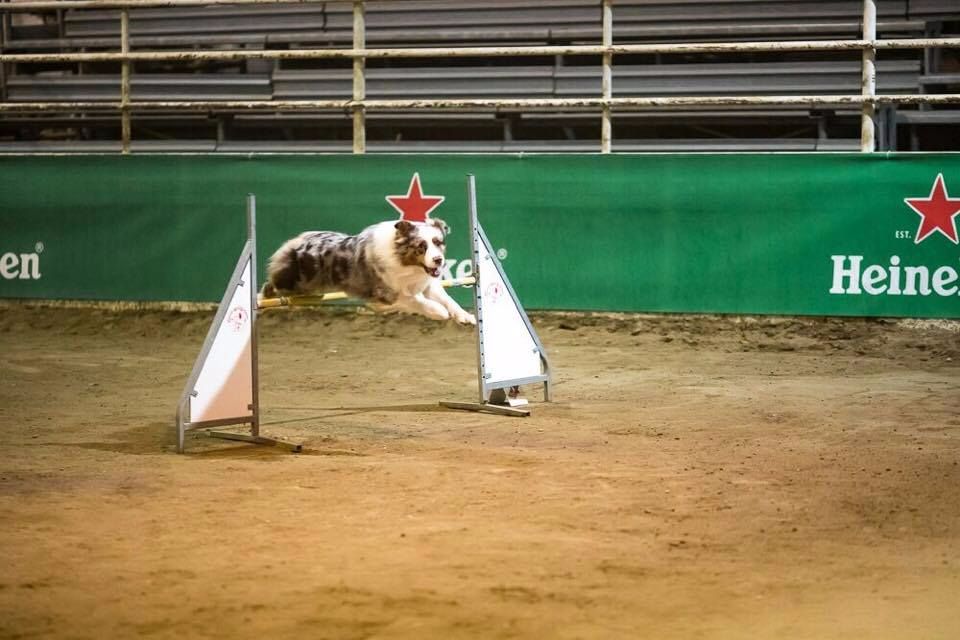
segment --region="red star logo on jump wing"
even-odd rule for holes
[[[430,213],[440,205],[445,200],[445,196],[425,196],[422,191],[419,174],[414,172],[406,195],[394,195],[386,196],[386,200],[401,214],[401,219],[413,222],[423,222],[428,218]]]
[[[947,193],[942,173],[936,178],[928,198],[906,198],[904,202],[922,218],[915,237],[915,244],[918,244],[937,230],[955,244],[960,244],[955,219],[960,211],[960,198],[950,198]]]

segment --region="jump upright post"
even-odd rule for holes
[[[258,310],[296,306],[308,306],[348,297],[342,291],[320,295],[258,299],[256,256],[256,199],[252,194],[247,197],[247,239],[177,407],[177,452],[184,453],[187,431],[202,429],[214,437],[282,447],[298,453],[301,445],[261,435],[260,424],[257,324]],[[477,364],[479,397],[476,403],[441,401],[444,407],[515,416],[527,416],[526,401],[515,397],[519,385],[543,383],[545,402],[550,400],[550,366],[544,349],[478,219],[474,176],[469,175],[467,184],[473,277],[442,281],[445,286],[474,286],[474,308],[477,321]],[[250,435],[212,429],[216,427],[250,424]]]
[[[475,176],[467,175],[467,189],[473,270],[476,281],[474,288],[474,309],[477,320],[477,358],[479,398],[477,403],[441,401],[441,405],[450,408],[519,416],[530,415],[528,410],[517,408],[527,403],[514,395],[519,385],[543,383],[544,401],[550,402],[550,366],[546,352],[479,221],[477,204]]]
[[[256,210],[255,195],[247,196],[247,239],[208,333],[181,396],[177,411],[177,452],[184,452],[186,431],[239,424],[250,424],[251,433],[247,435],[229,432],[207,431],[211,436],[260,444],[269,444],[300,451],[300,446],[260,435],[260,428],[257,329]]]

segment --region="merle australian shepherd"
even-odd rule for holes
[[[433,319],[444,320],[451,318],[463,324],[476,324],[475,317],[460,307],[445,291],[439,278],[444,262],[445,240],[450,228],[441,220],[429,218],[424,222],[386,221],[370,226],[353,236],[331,231],[309,231],[287,241],[269,259],[267,280],[262,291],[263,296],[316,294],[341,290],[366,301],[379,311],[402,311],[421,314]]]

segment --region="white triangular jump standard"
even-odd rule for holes
[[[177,410],[177,452],[184,452],[186,432],[204,428],[210,436],[259,444],[268,444],[300,452],[302,446],[260,435],[258,384],[257,317],[258,308],[312,304],[345,296],[341,294],[265,300],[259,302],[256,272],[256,227],[255,198],[251,193],[247,200],[247,219],[248,237],[181,397]],[[477,363],[479,387],[479,403],[440,402],[445,407],[520,416],[529,415],[529,411],[515,407],[526,402],[512,397],[520,384],[544,383],[544,401],[550,401],[550,367],[545,351],[477,218],[475,180],[471,174],[467,182],[473,267],[475,312],[477,320]],[[249,423],[250,434],[208,430],[212,428]],[[465,284],[454,280],[444,285]]]
[[[181,397],[177,412],[177,452],[184,452],[186,431],[238,424],[251,424],[251,435],[227,432],[207,431],[214,437],[280,446],[299,451],[301,446],[261,436],[259,418],[257,330],[256,226],[255,198],[252,194],[247,197],[247,221],[248,237]]]
[[[550,401],[550,365],[545,351],[478,219],[476,196],[475,176],[469,175],[467,179],[467,189],[473,268],[475,313],[477,320],[477,354],[479,403],[440,402],[444,407],[522,416],[529,415],[528,411],[515,408],[527,402],[514,397],[520,385],[543,383],[545,401]]]

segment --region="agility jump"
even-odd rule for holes
[[[176,412],[178,453],[184,452],[186,432],[203,429],[212,437],[278,446],[298,453],[302,446],[262,435],[260,431],[259,382],[257,340],[257,311],[288,307],[313,306],[349,297],[345,292],[258,299],[256,259],[256,199],[252,194],[247,197],[247,239],[181,397]],[[515,397],[519,385],[543,384],[544,401],[550,401],[551,370],[547,355],[478,219],[474,175],[467,176],[467,189],[473,271],[471,277],[442,281],[443,287],[472,286],[476,320],[478,403],[440,401],[444,407],[514,416],[528,416],[530,411],[521,408],[527,401]],[[222,426],[250,424],[250,434],[211,430]]]

